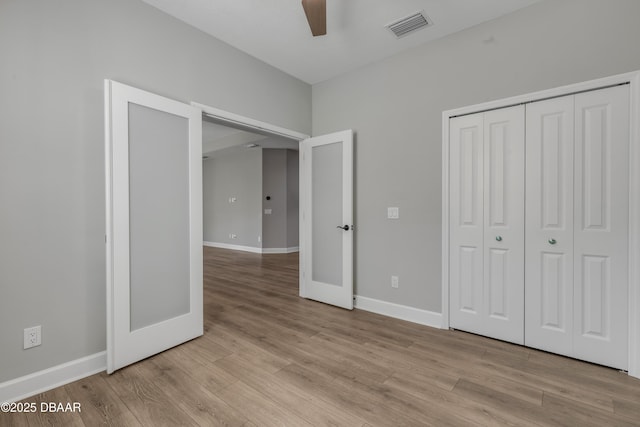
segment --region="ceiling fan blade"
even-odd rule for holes
[[[326,35],[326,0],[302,0],[302,5],[306,15],[313,36],[317,36]]]

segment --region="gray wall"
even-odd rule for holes
[[[298,246],[298,188],[297,151],[284,149],[261,149],[253,148],[219,154],[203,162],[203,222],[205,242],[223,243],[258,248],[285,248]],[[229,197],[237,197],[236,203],[229,203]],[[264,209],[272,209],[272,214],[268,215],[264,214]],[[229,238],[230,233],[238,235],[236,239]],[[270,196],[271,200],[267,201],[265,196]],[[261,243],[257,238],[261,235]]]
[[[205,242],[223,243],[260,248],[262,245],[258,239],[262,234],[261,212],[262,206],[262,149],[254,148],[221,155],[203,161],[203,225]],[[231,197],[237,198],[235,203],[228,202]],[[237,235],[236,240],[229,237],[230,233]]]
[[[263,210],[271,209],[272,214],[267,214],[263,211],[262,223],[263,237],[263,248],[287,248],[287,150],[281,149],[263,149],[263,158],[262,195],[262,204]],[[268,195],[271,200],[265,200]]]
[[[196,101],[305,133],[311,130],[311,87],[137,0],[1,0],[0,6],[0,198],[0,382],[105,350],[105,312],[103,78],[109,78],[186,102]],[[22,351],[23,328],[42,324],[42,346]]]
[[[444,110],[625,72],[640,69],[640,0],[549,0],[520,11],[313,86],[313,136],[352,127],[356,132],[356,294],[368,297],[437,312],[441,311],[441,115]],[[386,206],[400,206],[400,219],[394,221],[386,219]],[[400,275],[400,288],[391,289],[390,275]]]
[[[294,150],[287,150],[287,206],[287,239],[286,248],[294,248],[299,246],[299,152]]]
[[[263,248],[291,248],[298,247],[299,237],[299,193],[298,151],[287,149],[263,149],[263,209],[272,209],[272,215],[263,214]],[[271,200],[266,201],[266,196],[270,196]]]

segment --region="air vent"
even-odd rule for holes
[[[403,37],[421,28],[426,27],[433,24],[423,12],[417,12],[399,20],[385,26],[392,32],[394,33],[397,38]]]

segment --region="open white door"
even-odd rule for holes
[[[202,267],[202,212],[201,111],[191,106],[112,81],[105,80],[106,227],[107,321],[107,369],[108,373],[199,336],[203,334]]]
[[[353,133],[349,130],[307,139],[301,142],[301,207],[301,245],[300,296],[349,309],[353,307]]]

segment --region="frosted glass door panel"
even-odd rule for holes
[[[312,227],[313,231],[312,252],[313,263],[312,280],[337,286],[342,286],[342,272],[343,252],[342,243],[344,230],[336,228],[342,225],[343,198],[342,189],[342,143],[336,143],[312,147],[312,201]]]
[[[131,331],[188,313],[190,309],[189,202],[189,136],[188,119],[139,105],[129,104],[129,135],[130,257]]]

